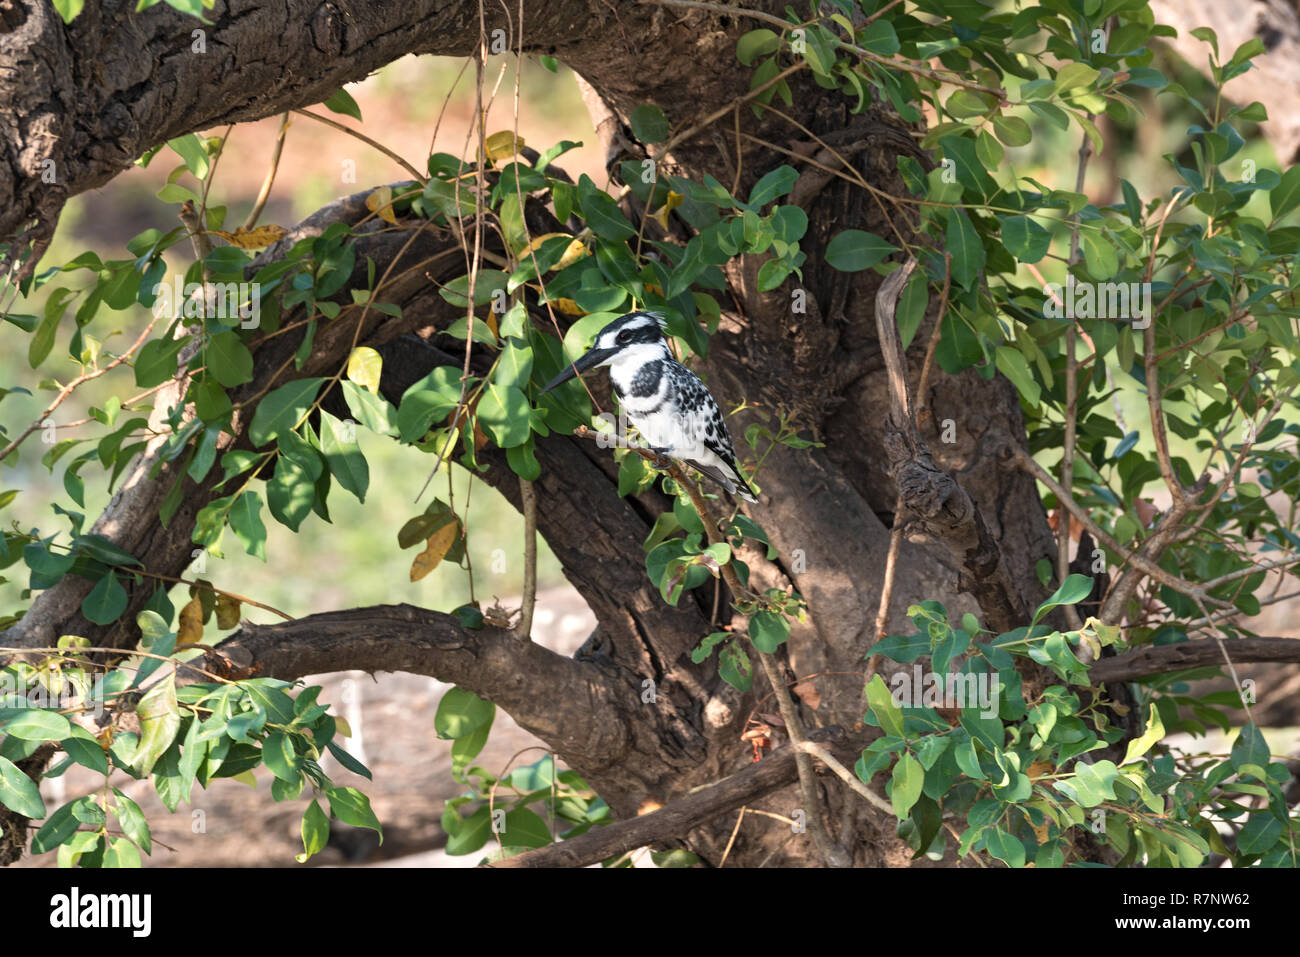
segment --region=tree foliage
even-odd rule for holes
[[[883,637],[867,657],[904,666],[865,682],[866,724],[880,729],[852,770],[863,785],[884,787],[901,835],[918,855],[981,854],[1017,868],[1092,862],[1198,867],[1217,853],[1239,865],[1294,866],[1297,821],[1282,792],[1287,780],[1238,691],[1191,695],[1186,684],[1217,669],[1156,674],[1131,685],[1128,702],[1098,693],[1087,674],[1101,657],[1212,635],[1227,659],[1294,559],[1297,483],[1296,367],[1300,168],[1272,170],[1240,157],[1260,105],[1234,106],[1218,92],[1264,51],[1256,41],[1225,52],[1207,30],[1211,95],[1189,91],[1158,68],[1152,43],[1165,34],[1142,0],[1055,0],[1021,11],[926,0],[894,5],[862,0],[745,32],[734,53],[753,79],[737,110],[797,109],[788,76],[802,70],[859,112],[885,105],[916,128],[932,164],[903,153],[896,162],[908,195],[884,195],[850,163],[834,171],[894,211],[892,235],[840,228],[815,253],[839,272],[889,274],[911,256],[918,264],[896,313],[900,339],[944,374],[1004,375],[1019,393],[1029,450],[1005,454],[1038,480],[1064,540],[1059,560],[1038,563],[1045,600],[1030,620],[1003,631],[929,600],[909,609],[916,633]],[[485,449],[498,449],[521,482],[539,480],[538,440],[600,423],[601,409],[580,381],[538,394],[609,320],[636,307],[660,312],[683,360],[706,357],[725,308],[729,263],[756,258],[759,292],[798,289],[810,251],[809,213],[797,202],[798,158],[771,168],[745,192],[659,168],[683,130],[651,102],[626,117],[637,141],[665,146],[656,159],[622,161],[611,188],[562,172],[568,140],[535,153],[512,132],[481,129],[474,159],[433,153],[417,180],[374,187],[360,226],[335,225],[291,243],[279,227],[227,229],[226,209],[205,203],[225,143],[187,133],[139,161],[182,160],[157,198],[197,224],[196,253],[177,284],[162,259],[193,240],[186,227],[146,229],[109,262],[89,252],[29,276],[20,291],[42,311],[5,317],[26,339],[31,368],[65,353],[81,370],[65,391],[121,362],[133,365],[136,390],[90,411],[99,433],[57,442],[40,459],[51,475],[62,460],[66,527],[5,531],[0,562],[26,573],[30,595],[74,574],[95,583],[80,608],[87,621],[107,625],[127,611],[125,583],[153,589],[136,653],[110,665],[76,635],[2,672],[15,689],[43,689],[47,699],[11,693],[0,713],[0,804],[39,823],[30,846],[81,866],[135,864],[150,848],[148,822],[116,788],[48,810],[19,764],[49,745],[64,753],[45,776],[74,764],[149,778],[171,810],[212,779],[268,768],[276,801],[316,793],[303,818],[304,860],[323,846],[329,819],[380,829],[362,793],[333,785],[317,764],[324,752],[364,773],[335,740],[338,726],[309,689],[268,678],[186,682],[160,664],[201,660],[204,622],[238,622],[241,599],[198,580],[180,609],[148,561],[85,529],[84,481],[91,475],[112,487],[150,440],[195,483],[219,471],[221,492],[198,511],[192,543],[214,555],[235,547],[265,560],[268,520],[297,531],[313,513],[325,521],[338,489],[363,501],[375,482],[355,435],[359,427],[425,451],[435,472],[452,460],[481,473]],[[728,512],[714,541],[697,491],[617,448],[619,495],[659,488],[673,501],[644,543],[646,573],[668,606],[722,577],[732,586],[733,626],[704,636],[691,659],[748,693],[757,661],[780,650],[808,606],[792,588],[751,591],[742,546],[771,543],[760,517]],[[474,762],[489,736],[495,705],[462,688],[445,697],[434,722],[465,792],[443,814],[451,854],[476,854],[496,836],[500,858],[608,823],[610,810],[579,775],[547,758],[498,778]],[[456,234],[473,266],[438,290],[464,316],[441,332],[463,343],[465,363],[438,365],[392,401],[380,392],[383,357],[364,345],[328,373],[303,376],[318,332],[400,314],[381,263],[357,259],[357,235],[388,226]],[[1079,162],[1114,149],[1098,119],[1129,127],[1154,95],[1197,113],[1182,152],[1164,158],[1181,182],[1167,195],[1148,195],[1121,179],[1119,202],[1096,206],[1068,168],[1044,183],[1016,169],[1041,137],[1065,130],[1081,144]],[[399,529],[397,546],[417,548],[410,578],[465,559],[466,526],[451,502],[438,498]],[[814,448],[797,418],[751,410],[741,452],[758,489],[771,450]],[[301,344],[267,387],[240,399],[260,345],[294,330]],[[1167,734],[1231,728],[1247,715],[1229,755],[1183,755],[1161,745]],[[155,317],[142,340],[114,354],[105,329],[141,307]],[[1122,428],[1109,408],[1117,391],[1148,396],[1149,424]],[[1071,524],[1097,545],[1081,575],[1067,562]],[[155,391],[179,380],[185,396],[150,424]],[[160,511],[170,522],[184,494],[179,473]],[[324,106],[359,119],[357,104],[342,90]],[[684,243],[647,228],[673,219],[690,234]],[[76,719],[98,709],[111,717],[98,734]],[[456,611],[467,630],[484,627],[482,608]],[[959,687],[984,690],[983,700],[951,703]],[[928,658],[926,698],[910,666]],[[240,422],[248,442],[222,443]],[[133,711],[139,734],[115,729]],[[5,449],[11,465],[29,431]],[[470,351],[491,361],[471,374]]]

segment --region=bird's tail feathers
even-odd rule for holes
[[[750,503],[757,504],[758,500],[753,494],[744,478],[736,471],[732,469],[724,469],[715,465],[707,465],[691,460],[690,465],[720,485],[728,492]]]

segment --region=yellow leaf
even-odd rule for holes
[[[536,252],[540,247],[542,243],[550,239],[560,237],[568,238],[572,240],[559,260],[548,271],[555,272],[567,267],[582,257],[590,254],[590,250],[581,240],[570,237],[568,233],[552,232],[536,237],[528,246],[526,252]]]
[[[664,206],[652,214],[652,218],[656,219],[667,232],[668,229],[668,216],[671,211],[681,205],[684,199],[683,195],[674,191],[669,191]]]
[[[388,186],[382,186],[373,190],[367,197],[365,203],[367,209],[378,214],[381,219],[392,224],[398,223],[392,208],[392,189]]]
[[[410,580],[416,583],[436,568],[456,540],[459,528],[457,521],[450,521],[437,530],[428,538],[426,549],[415,558],[410,570]]]
[[[563,269],[577,261],[578,259],[590,254],[588,247],[580,240],[574,239],[572,243],[568,246],[558,262],[553,266],[551,271],[558,271]]]
[[[255,776],[251,770],[247,770],[235,775],[231,776],[232,780],[238,781],[246,784],[252,788],[256,789],[257,783]]]
[[[248,231],[240,225],[234,232],[220,231],[212,231],[217,235],[232,245],[245,250],[259,249],[270,245],[287,235],[287,231],[284,227],[267,224]]]
[[[552,232],[538,236],[531,241],[526,248],[530,252],[536,252],[545,241],[553,238],[570,236],[569,234],[560,232]]]
[[[226,594],[220,593],[216,596],[216,615],[218,628],[223,629],[235,628],[239,624],[241,608],[240,601]]]
[[[382,357],[374,348],[362,346],[354,349],[349,358],[347,368],[347,376],[350,380],[377,395],[379,391],[380,380],[382,371]]]
[[[587,314],[573,299],[558,298],[550,300],[552,305],[563,314],[577,316],[583,316]]]
[[[177,648],[201,642],[203,634],[203,614],[202,603],[199,595],[195,594],[181,610],[179,614],[179,622]]]
[[[334,715],[336,727],[336,733],[343,737],[351,738],[353,733],[349,723],[341,715]]]
[[[517,153],[526,144],[522,137],[517,138],[512,131],[506,130],[489,135],[485,140],[485,148],[488,159],[495,164],[496,160],[507,158]]]

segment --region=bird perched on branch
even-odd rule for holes
[[[720,409],[700,378],[673,358],[664,335],[665,321],[661,314],[638,311],[617,318],[601,330],[590,350],[573,362],[542,389],[543,394],[585,370],[608,366],[612,387],[631,424],[635,426],[651,451],[689,464],[733,494],[749,502],[757,502],[736,463],[733,443]]]

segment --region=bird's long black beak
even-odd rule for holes
[[[540,393],[546,393],[579,373],[584,372],[598,365],[614,354],[618,350],[610,349],[592,349],[568,365],[542,389]]]

